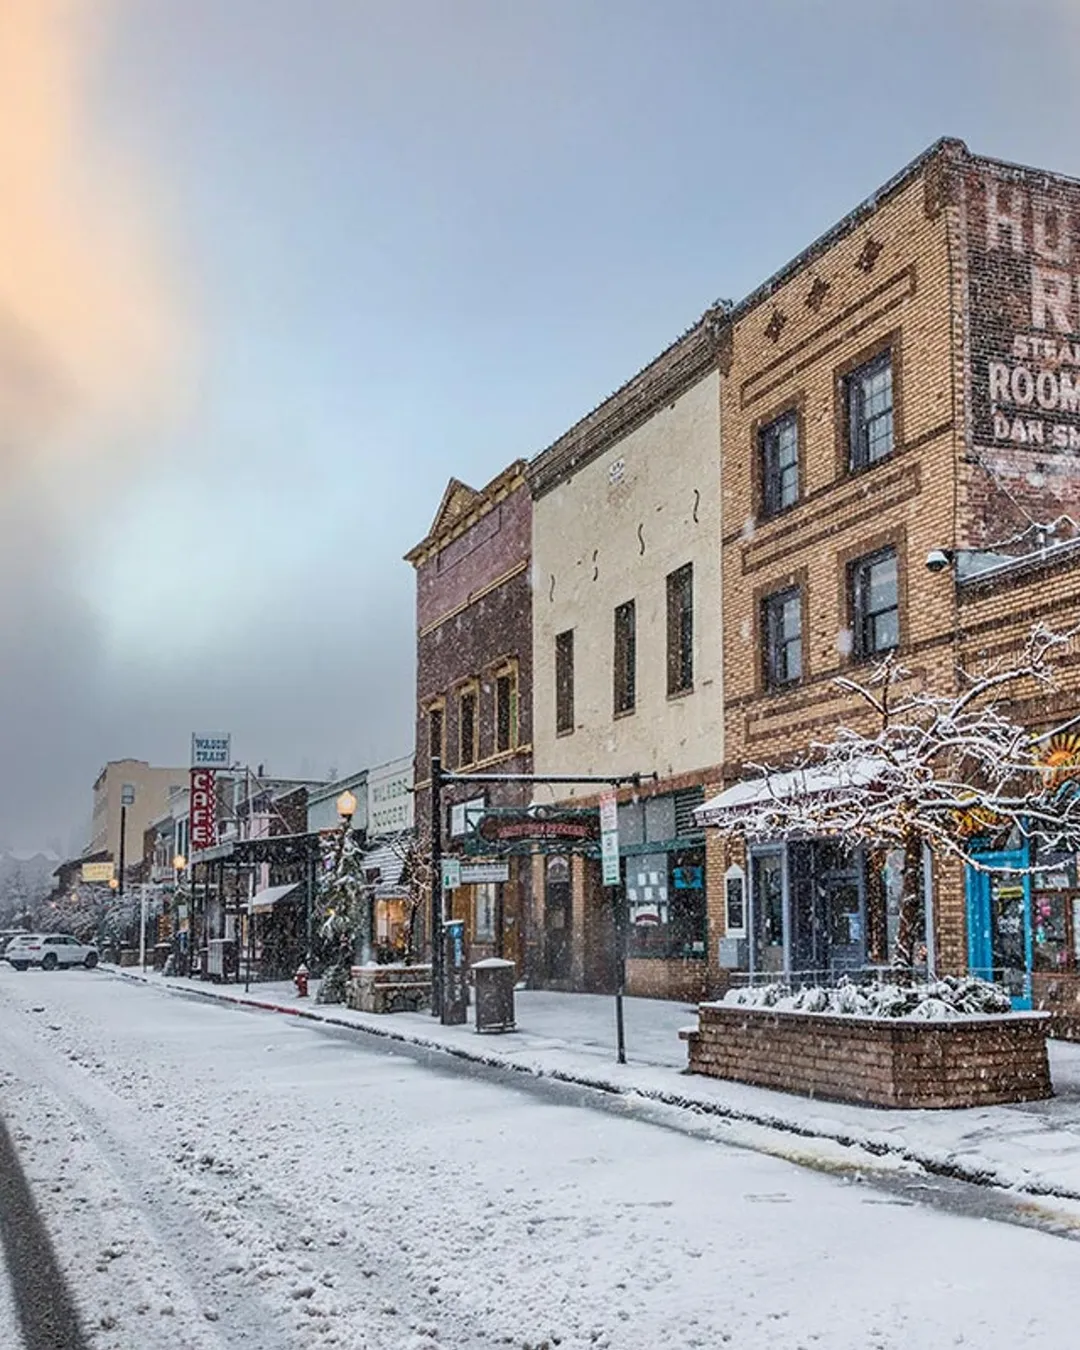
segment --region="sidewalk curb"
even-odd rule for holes
[[[433,1040],[418,1034],[360,1024],[306,1007],[232,995],[219,989],[159,984],[128,968],[108,966],[104,972],[176,996],[201,998],[234,1006],[283,1014],[441,1053],[490,1068],[544,1078],[626,1098],[638,1097],[692,1113],[766,1128],[798,1138],[822,1140],[915,1165],[929,1173],[975,1185],[1038,1197],[1080,1202],[1080,1190],[1037,1181],[1025,1182],[999,1175],[993,1167],[980,1167],[962,1158],[942,1156],[848,1130],[812,1129],[780,1116],[690,1098],[677,1092],[619,1083],[580,1072],[544,1068]]]

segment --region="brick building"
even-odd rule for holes
[[[416,571],[416,637],[417,665],[415,814],[418,840],[425,851],[430,847],[430,762],[437,753],[448,770],[529,774],[532,770],[532,666],[531,505],[523,461],[516,461],[479,491],[451,479],[428,535],[405,556]],[[447,916],[465,920],[469,960],[498,954],[515,961],[522,972],[532,965],[528,927],[530,875],[527,858],[508,860],[508,880],[465,885],[452,892],[446,903]],[[443,848],[458,854],[464,846],[471,810],[528,805],[532,794],[528,784],[456,785],[444,790],[445,817],[442,823]]]
[[[722,544],[726,784],[760,763],[780,768],[864,713],[834,682],[837,675],[865,673],[884,653],[895,650],[913,683],[944,692],[957,687],[959,665],[972,669],[1019,649],[1035,617],[1069,623],[1080,605],[1080,577],[1072,544],[1080,511],[1080,321],[1075,273],[1080,270],[1080,184],[970,155],[963,143],[942,140],[733,310],[720,355],[723,444]],[[725,876],[746,867],[749,903],[719,916],[716,935],[746,940],[740,963],[757,970],[837,969],[886,961],[895,932],[895,872],[822,840],[757,845],[744,859],[718,838],[710,841],[710,885],[719,892]],[[972,878],[928,857],[925,941],[929,963],[955,971],[974,961]],[[1036,731],[1077,709],[1075,666],[1065,666],[1066,687],[1054,702],[1015,710]],[[1019,922],[1027,935],[1027,968],[1033,944],[1030,882],[1019,901],[1001,885],[991,924]],[[1018,959],[994,938],[994,969]],[[926,559],[935,550],[952,566],[931,571]]]
[[[717,305],[670,347],[533,460],[514,464],[479,493],[451,480],[430,533],[407,557],[417,570],[417,823],[427,835],[427,764],[436,749],[447,766],[568,774],[657,773],[660,782],[619,798],[622,866],[632,922],[627,984],[632,992],[687,998],[721,987],[734,967],[756,973],[839,970],[888,962],[896,937],[899,879],[896,860],[846,852],[830,840],[766,841],[746,851],[698,824],[694,806],[767,767],[782,770],[865,713],[835,677],[867,674],[876,659],[895,651],[913,687],[956,690],[961,675],[1018,652],[1036,618],[1062,628],[1080,619],[1080,182],[973,156],[960,141],[940,140],[737,306]],[[1023,999],[1043,973],[1071,975],[1080,954],[1080,900],[1074,859],[1062,859],[1053,885],[1028,877],[1018,886],[925,856],[923,946],[930,967],[1003,971]],[[519,864],[497,896],[468,887],[454,894],[454,914],[467,920],[475,955],[502,945],[538,983],[603,991],[613,983],[612,905],[591,859],[554,855]],[[1038,735],[1080,713],[1080,654],[1061,664],[1062,688],[1012,710]],[[464,823],[468,789],[452,792],[443,834],[453,848]],[[513,787],[485,796],[487,804],[526,805],[533,792]],[[558,800],[593,804],[596,796],[564,789]]]

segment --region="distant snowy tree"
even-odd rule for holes
[[[980,868],[978,850],[987,836],[1028,841],[1043,849],[1076,851],[1080,846],[1080,799],[1073,766],[1057,767],[1044,748],[1049,736],[1038,737],[1011,719],[1005,708],[1011,701],[1054,689],[1051,657],[1069,644],[1075,634],[1056,634],[1039,625],[1033,630],[1019,659],[974,677],[961,673],[961,692],[944,695],[913,688],[911,675],[891,657],[877,666],[864,684],[845,676],[834,684],[859,698],[873,714],[873,727],[865,733],[840,725],[831,741],[815,745],[805,763],[785,774],[760,764],[761,787],[753,800],[705,813],[707,823],[754,841],[812,835],[837,838],[853,847],[901,851],[903,859],[901,897],[894,966],[909,971],[914,963],[924,846]]]

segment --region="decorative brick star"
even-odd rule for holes
[[[815,277],[806,298],[806,306],[815,313],[821,309],[831,284],[820,277]]]
[[[872,237],[868,237],[860,255],[856,262],[856,266],[867,275],[872,270],[878,257],[885,246]]]
[[[774,343],[778,341],[787,322],[787,316],[777,307],[773,312],[768,324],[765,329],[765,333]]]

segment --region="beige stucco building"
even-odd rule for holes
[[[720,438],[716,335],[721,313],[712,310],[676,343],[533,461],[528,476],[533,497],[533,563],[534,771],[538,774],[656,774],[660,780],[620,799],[620,831],[631,924],[628,986],[632,992],[694,996],[704,988],[707,947],[704,840],[691,817],[706,784],[717,783],[724,758],[720,557]],[[543,931],[543,979],[551,985],[604,990],[614,979],[611,892],[601,887],[597,862],[551,857],[536,862],[534,930]],[[596,800],[596,787],[537,788],[536,801]]]
[[[122,790],[126,784],[134,788],[134,801],[126,813],[126,860],[131,865],[142,857],[144,830],[168,810],[170,793],[179,792],[186,785],[189,771],[185,768],[152,766],[146,761],[125,759],[107,763],[98,775],[93,788],[93,811],[90,841],[85,851],[86,855],[107,852],[115,862],[119,860]]]

